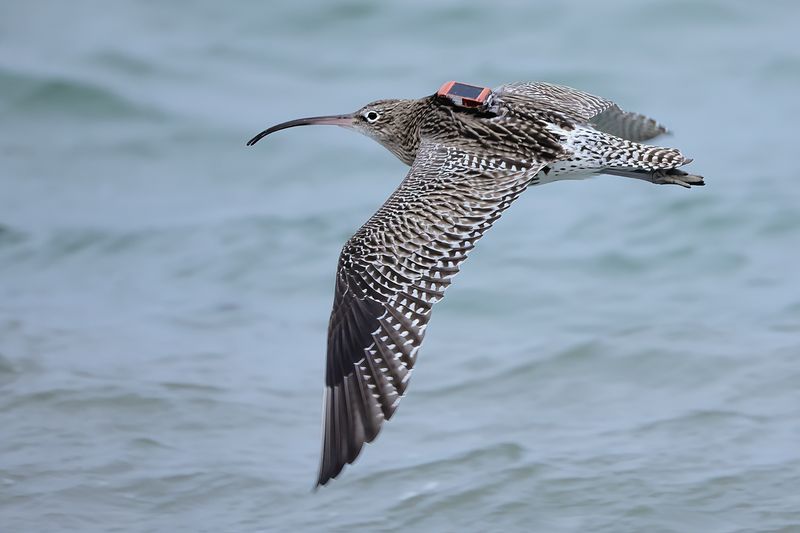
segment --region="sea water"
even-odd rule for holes
[[[437,2],[116,2],[5,1],[0,21],[0,532],[114,531],[203,532],[274,531],[396,531],[677,532],[800,531],[800,176],[797,147],[800,79],[800,4],[792,1]],[[408,169],[384,149],[366,138],[337,128],[293,128],[246,149],[245,140],[269,125],[298,117],[351,112],[373,99],[430,95],[447,79],[489,86],[520,80],[543,80],[575,86],[656,118],[674,133],[654,142],[681,148],[708,186],[689,190],[611,176],[530,188],[481,241],[432,319],[406,398],[378,438],[339,478],[312,494],[319,458],[326,333],[338,253],[344,243],[400,182]]]

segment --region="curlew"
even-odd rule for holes
[[[531,186],[564,179],[580,179],[603,173],[640,179],[657,184],[704,185],[703,178],[678,169],[691,162],[678,149],[640,144],[667,131],[661,124],[640,114],[623,111],[612,101],[564,86],[538,82],[516,82],[491,89],[448,81],[433,95],[418,99],[376,100],[352,114],[305,118],[282,123],[261,132],[247,143],[249,147],[271,133],[294,126],[327,124],[353,129],[374,139],[411,167],[405,179],[371,218],[344,245],[338,263],[333,307],[328,330],[322,454],[317,487],[336,477],[378,433],[384,421],[392,417],[405,391],[434,306],[442,296],[476,242],[524,190]]]

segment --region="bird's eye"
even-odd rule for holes
[[[364,116],[368,122],[376,122],[380,117],[379,113],[378,113],[374,111],[368,111]]]

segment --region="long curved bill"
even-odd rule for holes
[[[285,122],[271,127],[259,133],[247,142],[247,146],[252,146],[264,137],[272,133],[285,129],[297,126],[314,125],[333,125],[345,127],[352,127],[353,114],[347,114],[345,115],[336,115],[312,117],[298,119]]]

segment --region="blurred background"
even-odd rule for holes
[[[0,15],[0,531],[372,531],[419,530],[728,532],[797,531],[800,526],[800,221],[797,152],[800,76],[800,3],[786,1],[442,2],[163,2],[4,2]],[[482,241],[433,318],[406,400],[374,444],[331,485],[312,495],[318,461],[326,331],[338,251],[403,178],[407,169],[381,146],[361,136],[335,128],[294,128],[247,149],[244,142],[268,125],[302,116],[349,112],[376,98],[426,96],[450,79],[488,86],[519,80],[543,80],[575,86],[659,119],[675,133],[656,142],[681,148],[709,185],[686,191],[612,176],[529,189]]]

